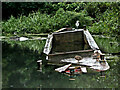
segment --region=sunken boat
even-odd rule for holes
[[[90,67],[92,69],[100,71],[104,71],[109,69],[110,68],[108,64],[98,46],[92,36],[88,30],[81,29],[67,28],[63,28],[59,30],[48,35],[44,49],[44,51],[43,51],[46,55],[46,60],[47,60],[49,64],[71,64],[69,63],[74,64]],[[77,55],[83,58],[79,61],[75,59],[76,55]]]

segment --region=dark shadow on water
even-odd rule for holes
[[[42,53],[38,53],[38,51],[34,51],[26,47],[18,45],[17,43],[13,46],[5,41],[3,41],[2,44],[2,67],[3,72],[2,74],[3,78],[2,76],[3,85],[2,83],[3,88],[102,88],[106,87],[111,88],[111,87],[116,88],[118,87],[118,72],[119,66],[117,62],[112,62],[110,63],[111,69],[106,72],[106,78],[101,79],[99,73],[93,73],[89,72],[88,74],[82,74],[78,76],[75,77],[75,81],[69,81],[69,77],[62,74],[54,71],[55,68],[59,66],[54,66],[48,65],[46,64],[45,55]],[[43,66],[42,72],[37,71],[37,62],[35,61],[42,59],[43,61]],[[112,80],[112,84],[111,82]]]

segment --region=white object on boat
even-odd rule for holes
[[[75,69],[75,67],[69,67],[69,69]]]
[[[86,67],[81,67],[81,71],[84,73],[87,73],[87,71]]]
[[[46,58],[47,61],[49,59],[47,55]]]
[[[106,61],[103,65],[99,63],[99,65],[95,65],[89,68],[91,68],[97,70],[104,71],[108,70],[110,67]]]
[[[48,55],[50,53],[52,46],[52,44],[53,34],[49,35],[48,33],[48,39],[46,41],[45,47],[43,51],[43,52]]]
[[[62,59],[61,62],[72,63],[79,63],[77,62],[79,61],[74,58],[69,58],[65,59]]]
[[[72,65],[73,64],[69,64],[62,67],[60,67],[56,69],[54,70],[60,72],[67,70],[66,69]]]
[[[20,37],[19,40],[21,41],[25,41],[29,39],[25,37],[24,37]]]
[[[98,52],[101,54],[102,54],[101,51],[100,51],[98,46],[91,35],[88,30],[85,31],[84,29],[84,33],[88,42],[90,46],[93,50],[97,50],[98,48]]]
[[[82,65],[91,66],[99,64],[97,63],[95,58],[94,60],[92,57],[91,57],[84,57],[83,59],[78,62]]]
[[[79,26],[79,21],[77,20],[75,26],[76,24],[77,29]]]

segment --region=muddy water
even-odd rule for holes
[[[2,78],[3,84],[2,83],[3,88],[116,88],[120,87],[119,82],[120,75],[119,72],[120,64],[118,55],[109,55],[114,58],[108,60],[109,66],[110,64],[110,68],[109,70],[105,72],[106,76],[107,77],[100,77],[100,73],[90,70],[89,71],[87,74],[82,74],[78,76],[75,76],[75,81],[69,81],[69,77],[62,74],[58,73],[53,70],[58,67],[60,66],[55,66],[47,65],[45,60],[45,56],[42,52],[45,42],[46,41],[41,41],[37,40],[33,41],[25,41],[21,42],[17,41],[4,40],[2,43],[2,70],[3,70],[2,74]],[[119,45],[118,43],[120,43],[118,40],[110,38],[108,38],[94,37],[98,45],[102,51],[103,52],[107,54],[110,53],[114,53],[114,54],[120,51]],[[40,59],[44,60],[43,61],[43,66],[42,72],[37,71],[37,65],[36,61]],[[107,42],[113,42],[117,44],[115,44],[111,45],[110,43]]]

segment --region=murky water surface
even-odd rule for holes
[[[65,75],[54,71],[55,67],[56,68],[60,66],[55,66],[47,65],[45,60],[45,56],[42,52],[45,44],[45,40],[43,41],[38,40],[24,41],[23,42],[17,41],[3,40],[2,43],[2,70],[3,70],[2,74],[3,88],[116,88],[120,87],[119,82],[120,75],[119,73],[120,63],[118,55],[115,55],[116,54],[120,51],[120,41],[114,38],[108,38],[98,37],[94,37],[96,42],[100,48],[102,52],[106,53],[106,54],[110,53],[114,54],[114,56],[111,55],[112,59],[109,59],[108,62],[110,66],[110,69],[104,73],[107,75],[103,78],[104,77],[100,77],[100,73],[88,69],[88,73],[86,74],[81,74],[78,76],[74,76],[75,80],[74,81],[70,81],[68,76],[65,76]],[[43,67],[42,72],[37,71],[37,65],[36,61],[42,59],[43,61]],[[77,46],[74,47],[75,51]],[[80,48],[86,48],[84,47],[77,47]],[[56,47],[58,51],[60,49]],[[72,49],[69,47],[68,47],[68,48]]]

